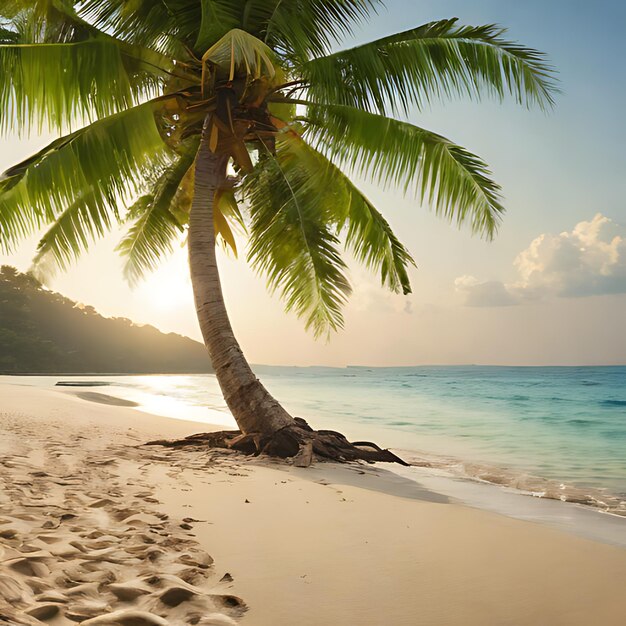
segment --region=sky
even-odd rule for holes
[[[497,23],[507,27],[509,38],[544,51],[557,71],[562,92],[553,111],[528,110],[511,102],[434,102],[430,110],[410,112],[408,120],[448,137],[486,159],[501,186],[507,212],[496,239],[489,243],[435,217],[428,208],[394,188],[382,189],[360,178],[355,182],[381,210],[419,265],[410,273],[414,293],[406,297],[384,292],[377,277],[354,264],[349,265],[354,293],[345,311],[345,329],[327,341],[314,339],[295,316],[285,313],[279,297],[268,295],[263,278],[255,275],[243,260],[219,255],[225,296],[233,326],[247,357],[254,363],[308,366],[458,364],[531,365],[626,364],[626,130],[622,114],[626,107],[626,41],[621,30],[626,20],[626,4],[620,1],[544,0],[387,0],[387,8],[357,31],[348,46],[437,19],[457,17],[465,24]],[[182,246],[139,286],[132,290],[123,280],[120,261],[113,250],[122,233],[116,232],[101,241],[69,271],[54,278],[48,286],[109,316],[120,316],[200,339],[184,252]],[[0,171],[49,142],[50,137],[2,138]],[[0,260],[26,271],[35,248],[37,238],[24,242],[15,253]]]

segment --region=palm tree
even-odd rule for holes
[[[20,239],[47,226],[33,263],[38,272],[68,265],[94,240],[119,223],[130,225],[118,249],[126,257],[126,274],[132,283],[170,251],[173,243],[186,231],[191,275],[200,328],[225,399],[241,430],[237,445],[285,455],[316,453],[333,457],[351,456],[345,441],[311,431],[303,420],[294,420],[254,376],[234,336],[223,301],[215,252],[216,240],[237,253],[233,228],[239,226],[248,236],[247,260],[317,336],[342,328],[342,309],[351,291],[340,249],[343,244],[394,292],[410,293],[408,270],[413,260],[382,215],[346,175],[359,172],[380,183],[399,185],[446,219],[469,224],[474,232],[492,238],[503,212],[499,191],[484,161],[444,137],[396,118],[436,99],[510,95],[522,105],[552,106],[555,87],[551,71],[541,53],[506,40],[499,26],[460,26],[455,19],[430,23],[362,45],[337,51],[339,40],[376,11],[377,0],[4,0],[0,9],[0,126],[3,131],[53,129],[61,136],[38,153],[8,170],[0,182],[0,233],[2,250],[9,251]]]

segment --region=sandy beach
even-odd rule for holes
[[[262,626],[341,624],[386,625],[555,625],[622,624],[626,608],[626,549],[467,506],[379,466],[320,464],[307,470],[219,451],[170,449],[139,445],[153,439],[183,436],[204,430],[203,424],[152,416],[109,399],[70,389],[55,391],[2,383],[0,397],[0,624],[100,625],[235,624]]]

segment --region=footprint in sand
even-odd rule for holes
[[[178,476],[184,467],[173,468],[175,456],[155,454],[146,449],[113,447],[95,451],[93,438],[89,452],[67,444],[78,439],[62,428],[54,438],[41,439],[36,424],[25,437],[29,418],[21,418],[13,432],[8,424],[3,424],[2,441],[16,452],[0,460],[0,626],[28,626],[79,623],[83,626],[233,626],[247,608],[240,598],[220,593],[221,584],[213,569],[213,559],[201,549],[189,533],[196,519],[172,519],[157,508],[159,504],[150,485],[139,479],[125,479],[120,465],[130,463],[133,476],[140,476],[139,467],[161,463]],[[205,473],[212,457],[194,461],[194,468]]]

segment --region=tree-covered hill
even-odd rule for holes
[[[104,318],[91,307],[84,307],[69,299],[46,289],[35,279],[9,266],[1,266],[0,271],[0,374],[31,373],[196,373],[212,371],[204,346],[188,338],[174,334],[164,334],[150,326],[139,326],[124,318]]]

